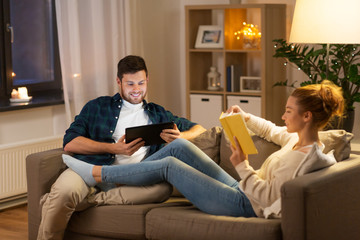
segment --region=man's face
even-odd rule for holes
[[[123,99],[133,104],[137,104],[142,102],[146,95],[147,91],[147,87],[148,79],[144,70],[137,72],[133,74],[124,74],[121,82],[119,78],[117,78],[117,82],[120,88],[120,94]]]

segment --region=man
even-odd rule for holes
[[[145,61],[139,56],[128,56],[119,61],[118,66],[117,83],[121,91],[112,97],[108,96],[100,97],[87,103],[66,132],[64,138],[64,150],[73,153],[75,158],[97,165],[128,164],[142,161],[146,157],[160,149],[163,145],[144,146],[144,141],[140,138],[125,144],[125,128],[142,125],[174,121],[174,129],[164,129],[160,135],[163,140],[170,142],[178,138],[191,139],[206,130],[202,127],[184,118],[179,118],[155,103],[147,103],[144,99],[146,95],[149,79]],[[171,187],[166,183],[145,187],[122,186],[108,185],[97,186],[97,188],[88,188],[84,181],[72,169],[67,169],[61,174],[52,187],[50,193],[43,197],[42,220],[39,228],[38,239],[62,239],[68,222],[74,210],[83,210],[91,205],[118,204],[140,204],[154,202],[161,202],[167,199],[171,192]],[[95,195],[97,189],[103,190]]]

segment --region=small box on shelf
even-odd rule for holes
[[[220,126],[219,117],[223,109],[223,100],[222,102],[223,97],[220,95],[190,94],[190,120],[197,123],[202,125],[206,129],[216,126]]]
[[[246,112],[248,112],[254,115],[261,117],[261,97],[251,96],[227,96],[227,108],[228,108],[234,105],[238,105],[240,107]]]

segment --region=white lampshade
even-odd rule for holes
[[[289,42],[296,43],[329,44],[334,44],[338,43],[347,44],[360,44],[360,0],[296,0],[295,8],[291,30]]]

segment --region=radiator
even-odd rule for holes
[[[0,145],[0,203],[8,202],[9,201],[26,196],[27,191],[26,172],[26,167],[25,160],[28,155],[34,153],[52,149],[62,147],[62,136],[55,136],[53,137],[45,138],[29,141],[25,141],[12,144]]]

